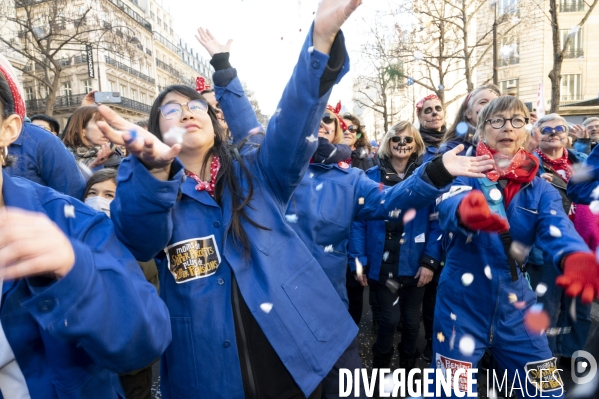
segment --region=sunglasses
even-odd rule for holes
[[[544,127],[540,129],[541,134],[545,135],[557,133],[563,133],[567,131],[567,129],[566,127],[562,125],[559,125],[553,128],[551,127]]]
[[[414,138],[409,136],[402,137],[398,136],[392,136],[390,140],[394,143],[402,143],[409,144],[413,142],[414,140]]]
[[[188,104],[169,103],[159,107],[161,113],[164,118],[168,120],[178,118],[182,114],[183,110],[183,106],[186,106],[189,111],[194,114],[206,114],[208,110],[208,105],[205,101],[199,100],[193,100],[186,103]]]
[[[332,123],[334,121],[335,117],[328,113],[327,113],[323,115],[322,121],[323,123],[328,124]]]

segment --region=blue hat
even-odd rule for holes
[[[378,149],[378,145],[377,142],[373,139],[370,143],[372,147],[377,147]]]

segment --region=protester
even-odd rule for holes
[[[351,156],[351,166],[365,171],[376,165],[375,164],[374,159],[370,156],[371,146],[364,128],[360,123],[360,120],[355,116],[350,113],[345,113],[342,118],[346,128],[343,132],[344,138],[344,142],[349,146],[352,151]]]
[[[78,162],[81,162],[93,171],[104,168],[118,168],[121,161],[122,155],[120,148],[109,142],[98,128],[97,122],[103,119],[96,105],[78,107],[72,115],[64,133],[63,142]]]
[[[582,153],[589,154],[596,145],[599,140],[599,117],[589,117],[583,121],[581,129],[577,129],[574,135],[576,139],[573,144],[575,150]]]
[[[43,114],[37,114],[30,118],[32,124],[36,125],[52,133],[53,135],[58,136],[60,129],[60,125],[58,121],[54,118],[50,116]]]
[[[434,364],[448,373],[452,366],[475,367],[488,347],[502,370],[506,370],[508,380],[521,385],[523,397],[534,397],[535,384],[543,385],[543,392],[550,397],[563,397],[563,384],[545,335],[540,334],[544,327],[535,321],[535,311],[532,307],[537,299],[520,267],[527,255],[522,248],[537,244],[544,249],[553,262],[553,266],[565,271],[556,282],[570,295],[582,295],[583,302],[590,303],[596,295],[594,286],[599,280],[598,266],[594,256],[575,231],[563,209],[558,192],[536,174],[539,166],[537,158],[523,149],[530,135],[525,129],[529,115],[528,110],[517,98],[506,96],[497,98],[484,107],[479,115],[477,129],[477,155],[486,154],[494,156],[496,167],[487,173],[485,179],[457,178],[450,194],[441,197],[439,207],[439,221],[442,229],[453,236],[447,249],[445,269],[440,279],[435,314],[435,328],[436,338],[433,342]],[[539,377],[547,374],[538,372],[540,368],[551,370],[553,385],[545,384]],[[520,378],[514,379],[516,372]]]
[[[93,398],[115,398],[123,395],[116,373],[144,367],[158,357],[170,343],[171,331],[167,308],[150,284],[145,281],[133,257],[115,237],[112,224],[103,213],[94,212],[79,201],[48,188],[17,177],[12,177],[3,169],[14,160],[7,152],[7,146],[19,136],[25,113],[25,103],[15,74],[7,60],[0,54],[0,157],[3,166],[0,191],[0,245],[2,249],[0,322],[0,391],[4,398],[56,398],[60,397]]]
[[[429,160],[437,154],[439,147],[446,132],[445,119],[445,112],[439,98],[435,94],[430,94],[417,102],[415,107],[420,126],[419,130],[426,147],[426,151],[423,158],[425,162]]]
[[[404,207],[401,217],[389,217],[385,220],[353,222],[350,245],[350,264],[355,272],[357,258],[367,271],[369,288],[376,287],[377,302],[381,308],[381,318],[375,343],[372,349],[373,357],[373,368],[389,368],[393,351],[394,334],[401,314],[402,322],[401,342],[398,346],[399,356],[399,367],[405,369],[406,375],[415,367],[419,353],[417,344],[420,327],[420,312],[426,284],[430,282],[441,260],[441,234],[437,220],[430,220],[430,215],[434,213],[435,203],[430,203],[417,211]],[[417,129],[408,122],[400,122],[392,127],[382,139],[378,165],[365,173],[374,181],[392,187],[406,181],[422,164],[422,156],[425,150],[425,145]],[[407,219],[410,211],[416,214]]]

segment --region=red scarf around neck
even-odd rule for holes
[[[220,169],[220,160],[218,156],[214,155],[212,159],[210,173],[211,178],[209,182],[202,181],[201,178],[189,170],[185,169],[185,175],[195,180],[197,184],[195,188],[198,191],[202,191],[204,190],[214,198],[215,184],[217,175]]]
[[[512,199],[524,183],[530,183],[535,177],[539,167],[539,163],[537,158],[523,149],[519,150],[510,161],[508,157],[498,153],[490,148],[482,142],[479,142],[476,151],[476,156],[488,155],[494,159],[496,163],[493,169],[486,172],[486,175],[489,180],[496,182],[501,179],[507,180],[507,184],[503,191],[505,200],[505,208],[507,208]],[[505,161],[506,165],[502,165]]]
[[[556,173],[556,174],[566,182],[568,182],[572,174],[572,168],[570,160],[569,162],[568,151],[564,146],[562,157],[554,160],[550,158],[537,148],[536,153],[540,156],[544,163],[548,164]],[[564,171],[565,176],[559,173],[559,171]]]

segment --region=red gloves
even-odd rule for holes
[[[574,297],[580,295],[583,303],[590,304],[599,293],[599,266],[594,255],[589,253],[577,252],[566,256],[564,263],[564,274],[556,279],[556,284],[564,288],[567,295]]]
[[[489,206],[483,193],[477,190],[473,190],[465,196],[459,206],[458,211],[461,224],[473,231],[498,232],[503,232],[509,230],[509,226],[508,221],[491,212]]]

